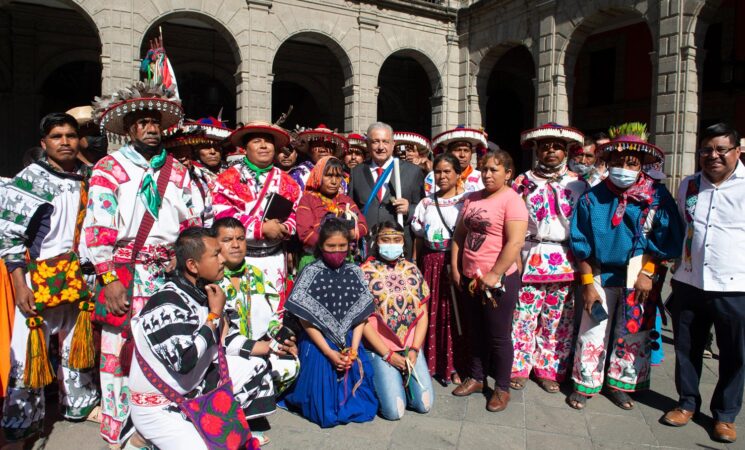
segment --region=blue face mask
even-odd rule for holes
[[[579,175],[584,176],[592,170],[593,166],[585,164],[579,163],[571,159],[568,164],[570,169],[571,170]]]
[[[620,188],[627,188],[634,184],[637,180],[640,172],[638,171],[631,170],[618,167],[609,167],[609,173],[608,177],[614,185]]]
[[[397,259],[403,254],[404,244],[379,244],[378,247],[380,256],[384,259],[388,261],[392,261]]]

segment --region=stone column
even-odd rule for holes
[[[355,122],[359,114],[359,108],[358,101],[360,89],[358,84],[345,85],[343,89],[344,103],[344,125],[343,132],[348,133],[359,131]]]
[[[667,183],[673,193],[682,179],[695,172],[695,153],[698,123],[699,87],[696,60],[696,47],[684,43],[693,41],[686,31],[691,17],[679,9],[683,2],[671,2],[660,10],[658,50],[655,69],[656,79],[653,90],[654,132],[653,141],[666,152],[665,171],[669,176]]]
[[[355,65],[357,79],[355,83],[356,97],[355,102],[357,115],[352,117],[353,131],[364,133],[369,125],[377,120],[377,109],[379,88],[378,83],[378,74],[383,61],[378,61],[380,55],[375,48],[376,36],[379,23],[377,15],[371,11],[361,11],[358,20],[359,39]]]
[[[558,34],[556,29],[554,1],[547,1],[537,7],[536,13],[539,17],[537,44],[538,58],[536,84],[536,123],[540,124],[548,122],[568,123],[568,102],[564,69],[560,62],[561,44],[563,37]]]
[[[248,18],[246,26],[248,33],[247,42],[241,42],[241,52],[243,59],[236,74],[237,115],[238,121],[260,120],[271,121],[271,103],[272,78],[271,71],[274,55],[270,53],[267,43],[270,38],[267,32],[267,28],[272,23],[271,14],[272,0],[247,0]]]

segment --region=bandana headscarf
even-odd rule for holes
[[[373,298],[361,269],[353,264],[346,263],[338,269],[329,269],[322,260],[317,260],[304,268],[300,274],[292,291],[285,305],[285,310],[299,318],[308,322],[341,349],[345,348],[346,336],[347,332],[370,316],[374,310]]]
[[[311,191],[318,192],[321,186],[327,163],[333,156],[325,156],[318,160],[315,165],[311,171],[308,179],[305,185],[305,191]]]
[[[618,226],[623,218],[627,204],[629,199],[643,204],[647,206],[651,204],[653,200],[654,190],[654,180],[641,171],[637,182],[625,190],[619,188],[613,184],[609,178],[606,178],[605,182],[610,191],[617,195],[619,199],[619,203],[613,216],[612,221],[613,227]]]

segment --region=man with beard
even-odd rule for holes
[[[98,395],[93,376],[93,358],[88,359],[85,368],[70,363],[78,311],[90,304],[90,292],[84,280],[78,258],[82,215],[86,204],[89,169],[78,161],[79,141],[77,123],[73,117],[64,113],[51,113],[41,120],[41,145],[45,155],[24,169],[8,184],[0,202],[0,253],[12,277],[15,290],[16,313],[10,350],[11,369],[2,422],[5,438],[22,448],[24,440],[42,431],[45,413],[44,386],[52,382],[53,376],[48,356],[44,350],[50,336],[55,335],[59,339],[61,360],[58,373],[61,380],[60,404],[64,418],[76,420],[85,419],[98,403]],[[44,377],[34,377],[32,367],[39,364]],[[41,331],[41,344],[33,344],[32,334]],[[85,344],[93,355],[93,342],[90,336]]]
[[[532,371],[543,390],[556,394],[568,368],[572,342],[574,301],[572,289],[575,269],[568,249],[571,218],[577,199],[585,190],[585,183],[566,167],[567,157],[573,146],[580,146],[585,138],[578,130],[551,123],[521,133],[521,140],[524,148],[535,152],[537,167],[518,176],[513,186],[525,202],[528,212],[528,232],[522,252],[522,283],[512,327],[514,354],[510,387],[517,390],[523,389]]]
[[[173,93],[162,86],[139,82],[130,88],[121,90],[114,96],[97,99],[94,105],[95,120],[104,130],[124,137],[128,141],[118,151],[101,159],[95,166],[92,174],[88,209],[84,224],[86,241],[105,296],[106,317],[103,321],[101,349],[101,381],[103,418],[100,433],[108,443],[121,446],[132,435],[131,444],[137,447],[145,446],[145,442],[135,431],[129,418],[130,394],[127,375],[121,367],[130,363],[119,359],[132,357],[121,350],[127,338],[126,327],[121,325],[123,316],[136,315],[151,296],[164,285],[166,271],[174,256],[173,245],[182,229],[201,225],[200,211],[195,208],[192,199],[196,195],[187,169],[166,152],[161,143],[161,132],[178,123],[184,114],[179,101],[173,99]]]

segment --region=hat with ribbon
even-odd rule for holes
[[[245,147],[245,139],[252,134],[267,134],[273,137],[274,146],[276,150],[287,146],[290,142],[290,134],[282,128],[274,124],[263,121],[250,121],[240,128],[237,129],[228,136],[229,141],[236,147]]]
[[[524,149],[531,149],[535,148],[537,141],[545,139],[555,139],[564,141],[568,148],[578,146],[582,146],[584,142],[584,134],[577,129],[551,122],[532,129],[526,130],[521,133],[520,142]]]
[[[338,155],[345,153],[349,147],[349,143],[345,137],[328,128],[323,124],[319,124],[315,129],[308,129],[298,132],[297,137],[299,144],[298,149],[306,154],[309,151],[311,142],[319,142],[330,143],[334,148],[334,153]]]
[[[637,153],[643,165],[651,165],[660,162],[664,160],[664,152],[658,147],[648,142],[648,133],[646,128],[646,124],[638,122],[629,122],[609,129],[610,142],[601,145],[598,149],[605,159],[610,158],[613,152],[628,152]]]
[[[483,130],[468,128],[461,125],[457,127],[439,134],[432,139],[432,146],[436,153],[440,153],[453,144],[459,142],[465,142],[469,144],[473,151],[477,151],[488,146],[487,137]]]
[[[347,142],[348,140],[349,147],[361,148],[366,151],[367,149],[366,136],[356,133],[350,133],[346,136]]]
[[[431,148],[430,140],[423,136],[417,133],[411,132],[398,131],[393,133],[393,138],[397,146],[404,144],[412,145],[416,148],[418,152],[423,154],[429,152]]]
[[[138,112],[147,111],[157,112],[160,117],[161,129],[165,130],[179,123],[183,117],[183,111],[180,100],[175,97],[175,92],[166,88],[162,85],[142,82],[138,82],[133,85],[119,90],[110,96],[95,97],[92,105],[94,121],[100,126],[102,130],[120,136],[126,136],[128,132],[125,126],[125,117]]]

